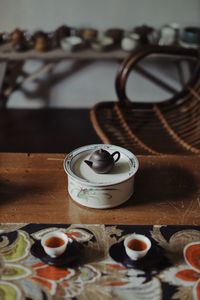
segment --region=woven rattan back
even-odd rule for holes
[[[119,101],[117,102],[101,102],[94,107],[91,112],[91,120],[96,131],[104,143],[110,143],[120,145],[132,151],[137,154],[150,154],[157,155],[165,153],[168,154],[200,154],[200,68],[198,64],[192,78],[180,93],[171,99],[164,102],[154,103],[135,103],[129,100],[126,94],[126,83],[130,72],[139,61],[148,54],[157,53],[171,55],[192,56],[198,58],[198,51],[194,50],[183,49],[167,47],[153,47],[144,49],[130,55],[122,64],[117,75],[116,82],[116,91]]]

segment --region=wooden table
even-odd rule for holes
[[[178,156],[172,155],[166,156],[139,156],[140,166],[135,182],[135,193],[129,201],[121,206],[113,209],[98,210],[81,207],[71,200],[67,192],[67,176],[63,169],[63,164],[64,154],[2,154],[0,156],[0,222],[67,223],[130,224],[189,224],[200,225],[200,156]]]

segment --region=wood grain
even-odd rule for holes
[[[192,156],[178,156],[174,155],[152,156],[139,156],[140,167],[135,180],[135,191],[133,196],[128,202],[121,206],[113,209],[99,210],[82,207],[71,200],[67,192],[67,176],[63,169],[63,160],[66,154],[16,154],[2,153],[0,156],[0,222],[23,222],[46,223],[66,223],[133,224],[189,224],[200,225],[200,156],[196,155]]]

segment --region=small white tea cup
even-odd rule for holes
[[[121,48],[126,51],[131,51],[135,49],[138,45],[139,43],[139,39],[140,39],[138,34],[134,33],[130,34],[124,37],[121,41]]]
[[[124,241],[124,245],[126,253],[132,260],[137,260],[145,256],[150,249],[151,247],[151,243],[150,239],[143,235],[134,233],[125,238]]]
[[[66,234],[62,232],[56,231],[47,234],[43,236],[41,240],[41,244],[44,250],[50,257],[54,258],[63,254],[65,251],[67,247],[69,240]]]

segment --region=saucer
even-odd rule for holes
[[[109,250],[110,257],[117,262],[118,262],[124,265],[125,267],[130,268],[141,269],[145,271],[159,270],[164,268],[164,264],[168,264],[168,261],[163,252],[161,248],[155,245],[152,245],[151,248],[145,256],[137,260],[132,260],[126,253],[125,248],[123,242],[125,241],[122,241],[111,246]]]
[[[57,257],[53,258],[46,254],[41,244],[41,240],[37,241],[32,245],[31,250],[30,250],[32,255],[38,258],[46,264],[55,266],[60,267],[75,265],[80,259],[83,253],[83,249],[84,249],[83,245],[75,241],[69,242],[65,251],[63,254]]]

